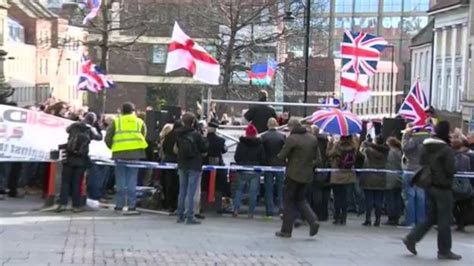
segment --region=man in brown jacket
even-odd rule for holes
[[[305,198],[305,191],[307,186],[313,179],[314,171],[314,167],[320,163],[321,159],[317,138],[303,127],[296,118],[292,118],[288,123],[291,133],[278,156],[280,160],[285,160],[287,163],[284,199],[284,206],[283,221],[281,231],[276,232],[276,237],[283,237],[287,238],[291,237],[293,226],[296,217],[295,210],[296,206],[310,225],[310,236],[316,235],[319,229],[319,225],[316,221],[317,218]]]

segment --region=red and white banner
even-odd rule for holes
[[[50,159],[50,151],[58,149],[58,145],[67,143],[68,135],[65,130],[73,121],[64,119],[40,112],[4,105],[0,105],[0,161],[5,160],[10,161],[14,160],[23,161],[41,161]],[[90,156],[96,158],[107,159],[111,159],[111,152],[106,146],[104,141],[92,141],[90,145]]]
[[[168,73],[183,68],[187,70],[192,74],[194,79],[204,83],[215,85],[219,85],[220,67],[218,61],[208,54],[205,49],[196,43],[187,35],[182,30],[176,21],[175,23],[171,41],[168,50],[168,54],[165,73]]]
[[[358,103],[362,103],[370,99],[371,93],[370,88],[368,84],[368,80],[369,76],[368,75],[345,72],[341,72],[341,78],[340,85],[343,102],[347,103],[350,102]]]

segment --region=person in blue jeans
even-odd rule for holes
[[[234,156],[236,164],[246,166],[254,166],[263,165],[265,162],[265,152],[263,144],[260,138],[257,137],[258,132],[253,124],[249,124],[245,131],[245,136],[241,137]],[[260,185],[260,174],[253,172],[243,171],[238,173],[237,188],[234,199],[234,210],[233,217],[238,217],[240,208],[242,196],[245,186],[248,185],[249,191],[249,211],[248,216],[251,220],[254,215],[258,193]]]
[[[278,123],[275,118],[269,118],[267,125],[269,129],[266,133],[261,136],[265,152],[266,164],[268,166],[283,167],[286,163],[277,157],[278,154],[284,146],[286,137],[285,135],[277,131]],[[275,172],[266,172],[264,175],[265,199],[266,216],[270,218],[274,216],[274,186],[276,189],[276,205],[280,214],[283,212],[283,188],[285,176],[283,172],[273,171]]]
[[[200,186],[200,179],[203,162],[203,156],[208,152],[208,145],[202,134],[195,129],[196,123],[196,119],[193,113],[187,112],[182,117],[182,121],[183,127],[176,129],[177,139],[174,150],[177,155],[177,159],[179,180],[179,189],[177,215],[178,215],[177,223],[185,223],[190,225],[199,224],[201,223],[194,218],[194,197],[198,186]]]
[[[104,196],[105,188],[104,190],[106,178],[109,174],[109,166],[104,165],[92,164],[88,171],[87,178],[87,190],[89,198],[95,200],[103,200],[105,195]]]
[[[139,215],[140,213],[136,211],[136,188],[137,184],[138,168],[126,166],[138,160],[146,158],[145,150],[148,145],[145,139],[146,133],[146,126],[144,122],[135,115],[135,107],[133,103],[127,102],[122,105],[121,115],[114,119],[114,122],[107,128],[105,140],[106,144],[112,151],[112,157],[117,163],[115,170],[116,198],[115,212],[122,212],[125,205],[125,195],[127,195],[127,199],[128,209],[123,215]]]
[[[402,150],[403,154],[402,161],[402,168],[405,173],[403,175],[403,183],[402,192],[405,203],[405,221],[400,225],[410,227],[423,222],[426,215],[426,202],[425,191],[418,187],[409,185],[413,176],[412,172],[417,171],[420,167],[420,159],[424,140],[430,137],[430,133],[426,131],[415,132],[412,128],[412,124],[408,124],[402,139]]]

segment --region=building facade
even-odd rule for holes
[[[462,122],[461,112],[462,108],[461,101],[464,97],[467,90],[468,64],[469,60],[468,45],[469,0],[445,0],[437,3],[428,11],[429,15],[434,19],[433,63],[432,90],[431,104],[437,109],[442,117],[450,121],[456,126],[460,127]]]
[[[432,66],[433,41],[434,35],[433,31],[434,25],[434,20],[433,20],[412,39],[412,43],[410,47],[411,57],[411,84],[414,84],[418,79],[427,97],[431,99],[432,95],[431,91],[432,73]]]

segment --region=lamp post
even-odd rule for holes
[[[308,96],[308,87],[309,65],[309,55],[310,33],[311,11],[311,0],[306,0],[305,7],[305,34],[304,57],[304,62],[305,66],[304,71],[304,97],[303,102],[307,104]],[[288,10],[283,20],[287,22],[291,22],[295,20],[295,18],[292,14],[292,12]],[[304,111],[304,117],[308,116],[307,115],[307,110],[305,106]]]

